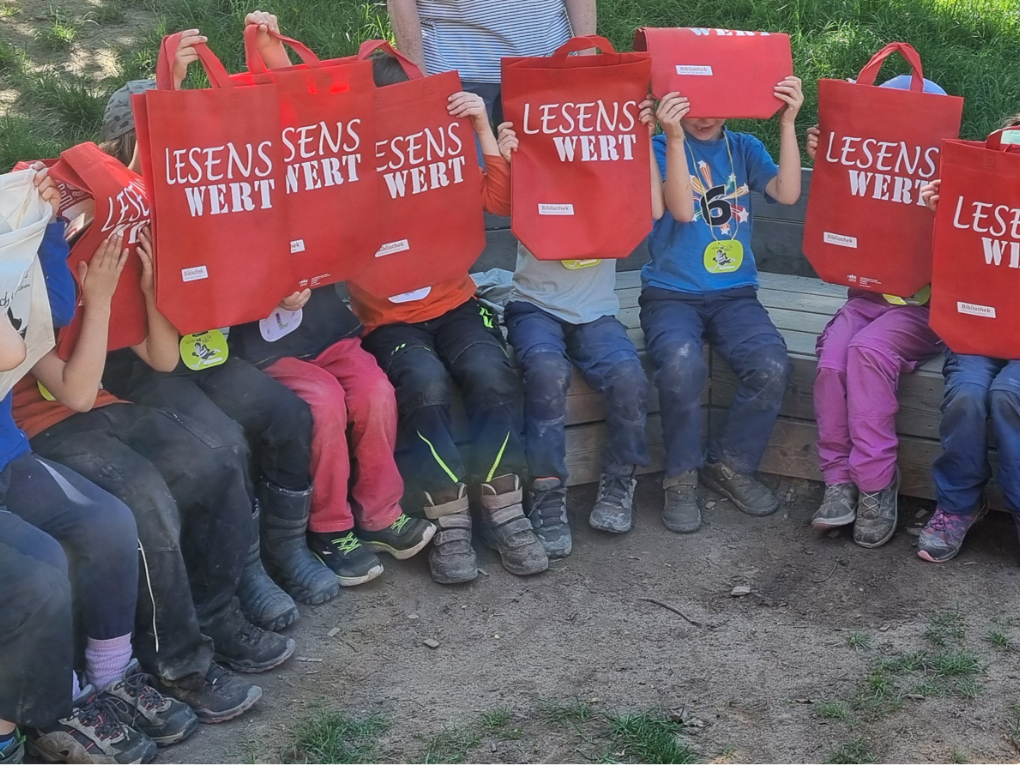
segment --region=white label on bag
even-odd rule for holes
[[[182,278],[184,282],[189,282],[208,278],[207,268],[204,266],[199,266],[190,268],[182,269]]]
[[[267,318],[260,320],[259,324],[261,336],[268,342],[275,342],[296,330],[301,324],[303,317],[303,310],[290,311],[277,307]]]
[[[706,65],[683,65],[679,64],[675,66],[677,75],[704,76],[713,76],[713,67]]]
[[[828,232],[824,232],[823,237],[824,242],[828,244],[856,249],[858,246],[858,241],[856,237],[849,236]]]
[[[574,216],[574,208],[572,204],[543,204],[539,203],[539,215],[570,216]]]
[[[957,306],[959,313],[975,316],[996,319],[996,311],[995,307],[981,305],[958,301]]]
[[[291,254],[295,254],[305,251],[306,247],[303,239],[298,239],[290,242],[290,248]]]
[[[375,255],[376,259],[382,257],[392,254],[404,251],[408,251],[410,248],[408,239],[403,239],[382,245]]]

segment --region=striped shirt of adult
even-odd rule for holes
[[[564,0],[418,0],[417,5],[421,23],[425,64],[429,73],[458,70],[462,82],[498,83],[500,79],[500,58],[510,56],[549,56],[572,36]]]

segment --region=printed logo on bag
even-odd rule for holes
[[[208,278],[208,272],[206,266],[199,266],[182,269],[182,280],[185,282],[189,282]]]
[[[826,149],[821,155],[826,162],[847,168],[847,180],[852,196],[909,205],[924,205],[919,189],[935,177],[940,151],[940,146],[923,146],[901,141],[897,142],[843,135],[833,132],[821,137]]]
[[[968,201],[960,195],[955,207],[953,222],[955,228],[969,230],[981,235],[982,251],[985,264],[991,266],[1005,266],[1009,268],[1020,269],[1020,209],[992,202]]]
[[[359,178],[358,171],[362,161],[360,129],[361,119],[351,119],[346,123],[339,121],[331,124],[324,121],[311,125],[285,128],[281,137],[285,152],[284,161],[286,168],[286,194],[310,191],[357,182]]]
[[[392,242],[382,245],[375,255],[376,258],[385,257],[385,256],[409,250],[410,246],[407,239],[403,239]]]
[[[574,208],[573,204],[545,204],[539,203],[539,215],[564,216],[574,216]]]
[[[705,65],[686,65],[678,64],[675,67],[677,75],[700,76],[713,76],[713,70],[711,66]]]
[[[451,122],[447,127],[436,129],[430,128],[408,135],[397,136],[376,143],[377,172],[382,174],[391,199],[404,198],[407,194],[416,195],[463,182],[466,162],[464,141],[459,134],[462,128],[460,122]]]
[[[275,181],[271,176],[274,170],[272,160],[268,153],[273,145],[269,140],[258,144],[246,143],[239,146],[232,142],[212,147],[193,147],[181,149],[165,148],[165,176],[167,185],[183,187],[191,217],[251,212],[257,209],[272,209],[274,202]]]
[[[139,230],[149,223],[151,215],[146,189],[141,179],[134,179],[116,195],[107,199],[107,207],[109,211],[106,220],[101,227],[101,231],[108,236],[112,234],[124,233],[124,244],[134,244],[138,242],[137,235]]]
[[[600,99],[594,102],[541,104],[535,107],[530,103],[524,104],[523,132],[528,135],[552,136],[560,162],[621,161],[633,161],[637,138],[635,131],[639,109],[637,101],[607,102]]]
[[[179,346],[181,358],[187,368],[196,371],[221,365],[226,361],[229,355],[229,350],[226,335],[219,329],[182,336]]]
[[[957,306],[958,313],[995,319],[996,317],[996,311],[995,307],[976,304],[958,301]]]
[[[305,243],[303,239],[298,239],[290,242],[290,250],[291,254],[297,254],[305,251],[306,249]]]
[[[850,248],[858,248],[858,241],[856,237],[827,232],[823,232],[823,240],[825,243]]]

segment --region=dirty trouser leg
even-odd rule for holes
[[[1007,508],[1014,514],[1020,514],[1020,361],[1010,361],[998,374],[991,386],[990,401],[991,421],[996,440],[1000,464],[997,480],[1004,493]]]

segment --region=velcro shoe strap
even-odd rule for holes
[[[518,490],[495,495],[487,495],[483,493],[481,497],[481,503],[486,510],[492,511],[516,505],[521,505],[523,498],[523,490],[519,488]]]
[[[437,524],[440,529],[466,529],[470,531],[472,524],[470,514],[465,511],[458,513],[443,516],[437,519]]]
[[[458,541],[462,541],[471,542],[472,535],[470,529],[457,528],[451,529],[442,529],[435,535],[434,542],[435,546],[441,546],[447,543]]]
[[[488,511],[488,519],[492,526],[502,526],[518,519],[524,520],[530,527],[530,523],[524,516],[522,507],[519,501],[515,504]]]
[[[460,513],[465,513],[469,508],[469,501],[466,495],[447,502],[436,505],[425,505],[424,510],[426,517],[433,520]]]

